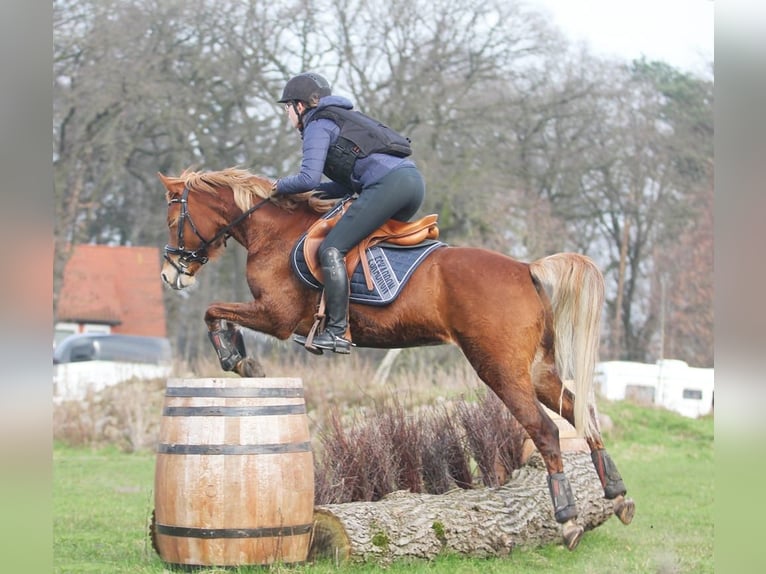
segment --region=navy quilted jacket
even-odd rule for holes
[[[308,121],[312,114],[329,105],[352,109],[354,104],[345,97],[331,95],[320,99],[317,107],[308,111],[304,117],[305,130],[302,135],[302,159],[299,173],[279,179],[277,186],[277,193],[282,194],[300,193],[316,189],[322,190],[329,197],[340,197],[354,192],[340,183],[329,181],[321,183],[325,161],[328,149],[337,139],[340,132],[339,126],[331,119],[321,118],[315,121]],[[356,161],[352,178],[362,189],[376,182],[395,169],[405,166],[415,166],[409,158],[401,158],[386,154],[376,153]]]

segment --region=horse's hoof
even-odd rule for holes
[[[562,532],[565,544],[568,550],[572,551],[576,548],[580,541],[584,532],[583,527],[576,523],[574,519],[571,519],[564,524],[562,528]]]
[[[627,525],[631,523],[635,514],[635,504],[633,500],[622,495],[621,495],[614,499],[614,513],[623,524]]]
[[[265,371],[259,362],[251,357],[246,357],[237,363],[233,370],[243,378],[254,378],[265,377]]]

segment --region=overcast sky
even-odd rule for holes
[[[556,26],[573,42],[585,42],[594,54],[628,60],[639,59],[643,54],[650,60],[660,60],[684,71],[709,75],[708,64],[714,60],[714,2],[710,0],[526,0],[530,6],[537,6],[550,12]]]

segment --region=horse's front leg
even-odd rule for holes
[[[257,359],[247,356],[242,334],[235,324],[221,321],[208,322],[208,336],[216,352],[221,366],[224,371],[232,371],[243,377],[264,377],[266,373]]]
[[[265,371],[258,360],[247,355],[241,330],[237,326],[240,317],[244,318],[248,316],[240,312],[252,310],[243,304],[215,304],[208,307],[205,316],[205,322],[208,328],[208,336],[216,352],[221,366],[224,371],[232,371],[243,377],[265,377]]]

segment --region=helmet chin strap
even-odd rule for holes
[[[304,104],[304,108],[302,112],[299,112],[296,101],[291,104],[295,113],[298,119],[298,131],[302,134],[304,129],[303,118],[310,108]]]

